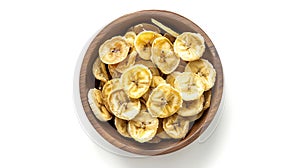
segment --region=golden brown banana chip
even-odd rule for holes
[[[150,60],[152,44],[153,42],[156,38],[161,36],[161,35],[155,32],[151,31],[144,31],[140,33],[139,33],[135,39],[134,44],[135,47],[139,55],[139,56],[145,60]]]

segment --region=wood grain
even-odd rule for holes
[[[176,151],[188,145],[199,137],[207,128],[215,116],[220,104],[223,92],[223,74],[222,65],[217,51],[212,42],[202,29],[198,27],[195,23],[182,16],[172,12],[159,10],[145,10],[125,15],[115,20],[102,29],[91,42],[86,52],[81,66],[80,75],[80,82],[79,80],[81,102],[87,117],[97,132],[109,142],[115,146],[126,151],[142,155],[161,155]],[[109,122],[101,122],[96,119],[89,106],[87,99],[88,90],[95,87],[95,79],[92,73],[92,65],[98,54],[99,46],[105,41],[116,35],[123,35],[130,27],[139,23],[150,23],[151,18],[156,19],[177,32],[198,32],[205,38],[206,44],[206,50],[203,57],[211,62],[215,68],[217,74],[215,86],[213,87],[212,92],[211,107],[206,111],[200,119],[196,121],[185,138],[181,140],[167,141],[163,141],[157,144],[139,143],[127,138],[122,137]]]

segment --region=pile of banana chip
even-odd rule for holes
[[[205,110],[210,107],[211,93],[211,89],[214,85],[216,76],[216,71],[210,62],[201,58],[205,50],[205,42],[203,37],[199,33],[185,32],[179,34],[152,18],[154,24],[142,23],[129,28],[125,35],[112,37],[103,43],[99,49],[99,55],[93,65],[92,72],[96,79],[100,81],[100,87],[96,88],[90,89],[88,93],[88,102],[93,112],[98,120],[103,121],[114,120],[114,124],[118,132],[124,137],[131,138],[140,143],[157,143],[164,139],[181,139],[186,136],[191,126],[191,123],[200,118]],[[166,33],[162,34],[160,29],[163,29]]]

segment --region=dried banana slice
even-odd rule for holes
[[[167,83],[174,87],[174,82],[177,76],[181,74],[179,71],[175,71],[173,72],[167,76],[166,81]]]
[[[106,82],[109,80],[108,74],[106,70],[105,64],[101,61],[99,57],[98,56],[93,64],[92,71],[95,78],[101,81]]]
[[[205,91],[204,94],[204,98],[205,100],[203,110],[205,110],[209,108],[210,107],[211,99],[211,90],[207,91]]]
[[[151,116],[149,113],[145,112],[140,112],[137,116],[128,122],[128,131],[131,137],[135,140],[142,143],[146,142],[152,139],[153,139],[156,134],[159,122],[157,118]]]
[[[146,66],[142,65],[134,65],[123,73],[121,77],[121,82],[124,89],[124,90],[129,97],[134,98],[139,98],[148,91],[149,88],[152,80],[152,76],[151,72]]]
[[[168,135],[173,138],[176,139],[184,138],[188,132],[189,128],[189,125],[190,121],[189,121],[183,117],[182,117],[177,114],[175,114],[167,118],[164,118],[163,121],[163,128]]]
[[[204,86],[200,77],[194,73],[190,72],[184,72],[179,75],[175,77],[174,86],[175,88],[179,90],[182,96],[182,99],[186,101],[190,101],[192,100],[199,99],[202,94],[203,94],[204,90]]]
[[[182,98],[179,91],[173,88],[171,85],[167,84],[161,84],[155,88],[150,95],[146,105],[149,112],[153,117],[165,118],[170,116],[177,112],[181,106],[182,102]]]
[[[123,37],[119,36],[116,36],[106,41],[100,46],[99,51],[99,55],[102,62],[106,64],[115,64],[120,62],[124,60],[126,57],[129,51],[130,47],[129,45]]]
[[[120,89],[121,89],[120,79],[119,78],[115,78],[113,79],[112,79],[105,83],[105,84],[102,89],[103,100],[106,102],[107,102],[107,99],[110,93],[115,90]]]
[[[124,73],[126,69],[127,69],[135,64],[135,60],[137,56],[137,53],[135,49],[132,49],[129,54],[126,58],[126,59],[121,62],[117,64],[116,63],[115,70],[118,71],[120,73]]]
[[[155,39],[152,44],[151,55],[151,59],[154,64],[160,69],[162,73],[167,74],[169,74],[175,70],[179,64],[180,60],[180,57],[175,54],[173,49],[173,45],[167,38],[162,36]]]
[[[134,44],[135,47],[140,57],[146,60],[150,60],[151,53],[151,49],[153,41],[158,37],[162,36],[161,35],[155,32],[151,31],[144,31],[140,33],[139,33],[135,39]]]
[[[136,33],[137,34],[138,34],[144,31],[152,31],[158,33],[160,33],[160,29],[154,25],[147,23],[141,23],[139,24],[134,26],[128,29],[130,30],[127,31],[132,31]]]
[[[185,66],[185,71],[187,72],[191,72],[195,73],[200,76],[205,87],[205,91],[206,91],[213,87],[216,79],[216,72],[213,66],[209,61],[204,59],[200,59],[200,60],[193,61],[188,63],[186,67]]]
[[[204,38],[198,33],[185,32],[183,33],[177,37],[174,43],[174,50],[176,54],[180,56],[180,58],[181,58],[186,61],[191,61],[198,60],[203,54],[205,50],[205,47]]]
[[[108,64],[108,69],[110,74],[112,78],[120,78],[122,74],[116,70],[117,64]]]
[[[139,60],[135,62],[137,63],[135,64],[140,64],[144,65],[149,68],[153,76],[160,76],[160,75],[159,71],[156,67],[151,61]]]
[[[119,89],[111,92],[108,97],[108,104],[112,113],[117,117],[121,119],[128,120],[130,120],[134,118],[140,111],[141,105],[139,100],[137,99],[133,99],[127,96],[127,95],[123,89]]]
[[[204,95],[200,95],[202,96],[198,99],[190,101],[183,101],[182,106],[177,112],[177,114],[179,114],[181,116],[185,117],[192,116],[197,114],[203,110],[204,99]]]
[[[95,88],[94,89],[90,89],[88,93],[88,101],[91,108],[93,112],[97,119],[99,119],[101,121],[107,121],[112,119],[112,116],[106,108],[104,104],[102,95],[101,91]]]
[[[121,119],[117,117],[115,117],[114,123],[118,132],[123,136],[128,138],[132,138],[131,137],[127,130],[128,126],[128,121],[126,120]]]
[[[183,117],[190,122],[193,122],[199,119],[200,117],[201,119],[202,114],[203,116],[204,110],[202,110],[202,111],[195,115],[187,117]]]
[[[163,119],[159,119],[159,125],[157,131],[156,136],[162,139],[171,139],[171,137],[164,131],[163,126]]]
[[[132,31],[128,31],[130,32],[126,32],[124,36],[125,39],[127,43],[127,45],[128,43],[131,48],[135,47],[134,46],[134,41],[136,37],[136,33]]]

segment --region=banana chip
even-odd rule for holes
[[[174,43],[174,50],[176,54],[180,56],[180,58],[181,58],[186,61],[191,61],[198,60],[203,54],[205,50],[205,47],[204,38],[198,33],[185,32],[183,33],[177,37]]]
[[[102,62],[106,64],[114,64],[118,63],[122,61],[126,58],[129,51],[130,46],[127,43],[125,39],[120,36],[116,36],[106,41],[100,46],[99,51],[99,55]]]
[[[145,100],[149,100],[148,99],[153,89],[155,88],[160,84],[166,84],[166,81],[160,76],[152,76],[152,82],[151,82],[149,90],[141,97]]]
[[[156,135],[158,137],[161,139],[173,139],[164,131],[163,126],[163,119],[159,119],[159,124]]]
[[[148,67],[151,72],[152,75],[155,76],[160,76],[160,75],[159,71],[156,67],[151,61],[139,60],[135,62],[137,63],[135,64],[140,64],[145,66]]]
[[[207,91],[205,91],[204,94],[204,98],[205,100],[203,110],[205,110],[209,108],[210,107],[211,99],[211,90]]]
[[[184,72],[179,75],[175,77],[174,86],[175,88],[179,90],[182,96],[182,99],[186,101],[190,101],[192,100],[199,99],[202,94],[203,94],[204,90],[204,86],[200,77],[194,73],[190,72]]]
[[[102,94],[100,90],[93,88],[95,89],[90,89],[88,93],[88,101],[91,108],[93,112],[97,119],[99,119],[101,121],[107,121],[112,119],[112,117],[108,110],[106,108],[104,104]]]
[[[92,69],[93,74],[95,78],[101,81],[106,82],[109,80],[108,74],[106,70],[105,64],[101,61],[99,57],[98,56],[94,62]]]
[[[118,71],[120,73],[124,73],[127,69],[135,64],[135,60],[137,56],[137,53],[135,49],[132,49],[132,50],[126,58],[126,59],[121,62],[117,64],[116,63],[115,70]]]
[[[160,69],[162,73],[167,74],[169,74],[175,70],[179,64],[180,60],[180,57],[175,54],[174,52],[172,43],[165,37],[162,36],[155,39],[152,44],[151,55],[152,53],[151,58],[152,62]]]
[[[110,74],[112,78],[120,78],[122,74],[116,70],[116,68],[118,64],[108,64],[108,69]]]
[[[185,137],[188,132],[189,128],[189,125],[190,121],[189,121],[183,117],[180,116],[176,114],[173,115],[169,117],[163,119],[163,128],[167,134],[171,137],[175,139],[180,139]]]
[[[174,82],[177,76],[181,74],[179,71],[174,71],[174,72],[168,75],[166,79],[166,82],[172,86],[174,87]]]
[[[187,117],[183,117],[190,122],[193,122],[197,120],[202,117],[202,116],[204,112],[204,110],[202,110],[202,111],[195,115]]]
[[[127,32],[124,36],[124,37],[128,45],[132,48],[134,47],[134,41],[136,37],[136,33],[132,31]]]
[[[138,53],[140,57],[146,60],[150,60],[151,53],[151,49],[153,41],[158,37],[162,36],[161,35],[155,32],[151,31],[144,31],[140,33],[139,33],[135,39],[134,44]]]
[[[142,65],[134,65],[134,66],[126,70],[127,71],[123,73],[121,77],[121,82],[124,89],[124,90],[129,97],[134,98],[139,98],[148,91],[149,88],[152,80],[152,76],[151,72],[146,66]]]
[[[108,97],[108,104],[112,113],[117,117],[124,120],[130,120],[134,118],[140,111],[141,105],[139,100],[137,99],[133,99],[127,96],[127,95],[123,89],[119,89],[111,92]]]
[[[195,73],[200,76],[205,87],[205,91],[206,91],[213,87],[215,82],[216,76],[216,72],[214,68],[210,62],[204,59],[200,59],[200,60],[189,62],[185,68],[186,73],[187,72],[191,72]]]
[[[145,112],[140,112],[137,116],[128,122],[128,131],[131,137],[135,140],[142,143],[146,142],[152,139],[153,139],[156,134],[159,122],[157,118],[151,116],[149,113]]]
[[[178,111],[177,114],[179,114],[181,116],[186,117],[195,115],[202,111],[203,107],[204,99],[204,95],[200,95],[202,96],[198,99],[190,101],[183,101],[182,106]]]
[[[128,127],[128,121],[126,120],[121,119],[117,117],[115,117],[114,123],[118,132],[123,136],[129,138],[131,138],[130,134],[129,134],[127,129]]]
[[[173,88],[171,85],[167,84],[161,84],[155,88],[150,95],[146,105],[149,112],[153,117],[157,117],[162,118],[168,117],[172,115],[178,111],[182,104],[182,98],[179,91]]]

